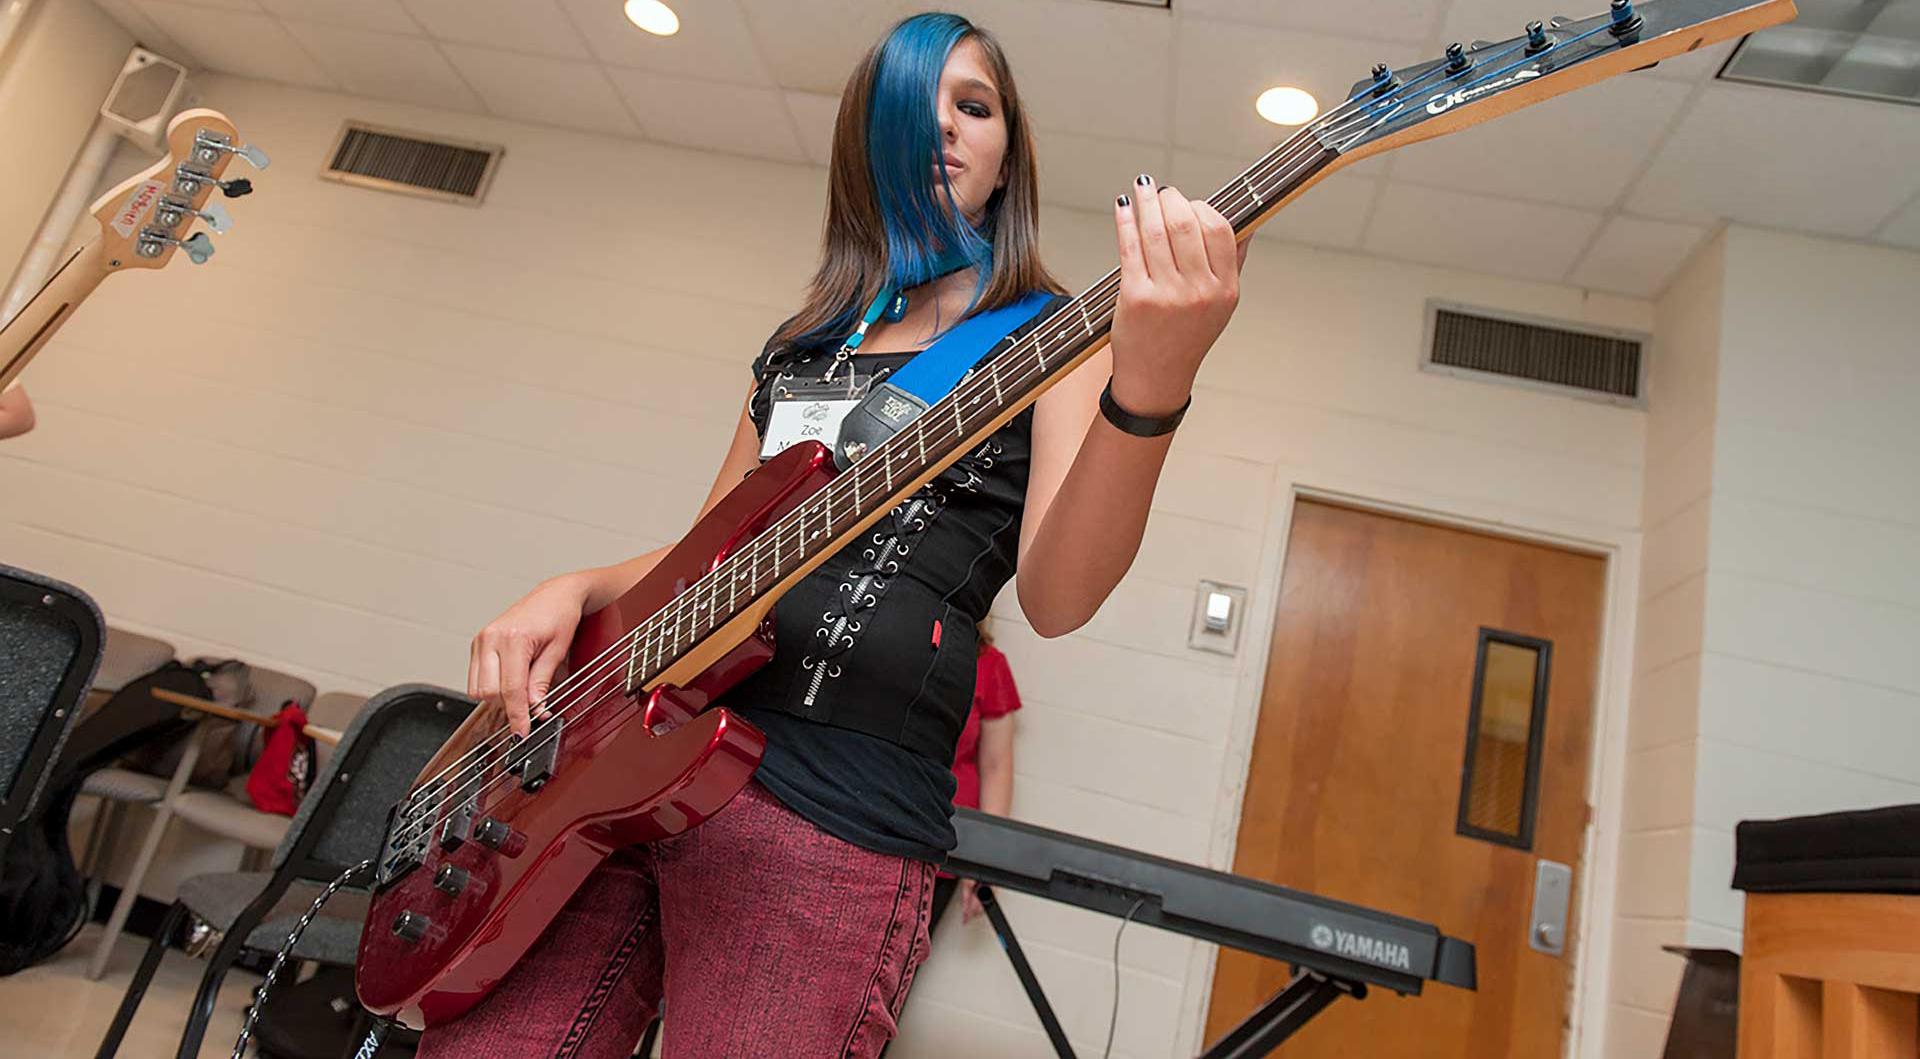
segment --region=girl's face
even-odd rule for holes
[[[978,42],[970,38],[953,47],[942,73],[937,104],[946,174],[957,202],[965,216],[976,225],[982,221],[989,197],[1006,182],[1004,165],[1009,135],[999,92]],[[946,202],[940,193],[940,169],[935,167],[932,173],[937,201]]]

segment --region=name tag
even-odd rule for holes
[[[833,398],[799,396],[774,400],[760,455],[761,460],[768,459],[794,444],[809,440],[818,441],[830,449],[836,447],[842,422],[847,414],[860,403],[860,398],[837,397]],[[846,387],[835,387],[843,395]]]

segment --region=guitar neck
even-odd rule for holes
[[[72,314],[74,310],[103,280],[107,272],[102,241],[97,237],[73,252],[40,290],[0,331],[0,390],[11,384]]]
[[[958,386],[796,508],[772,524],[635,630],[629,645],[629,688],[645,687],[716,630],[779,594],[995,432],[1108,342],[1118,297],[1119,272],[1115,269],[1075,298],[1063,303],[1027,333],[975,368]],[[1310,132],[1303,132],[1273,151],[1208,199],[1244,237],[1321,175],[1334,155]]]

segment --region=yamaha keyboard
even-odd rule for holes
[[[1416,996],[1428,980],[1465,989],[1476,988],[1475,952],[1471,943],[1446,936],[1431,924],[962,808],[953,820],[960,841],[943,866],[950,874],[978,880],[981,900],[1059,1056],[1074,1056],[991,888],[1016,890],[1291,963],[1295,968],[1294,981],[1204,1053],[1205,1059],[1246,1059],[1267,1054],[1339,996],[1364,997],[1369,985]]]

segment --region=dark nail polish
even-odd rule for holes
[[[1130,200],[1128,196],[1123,194],[1117,197],[1117,205],[1122,208],[1128,207],[1130,204]]]
[[[1150,175],[1142,173],[1136,179],[1136,184],[1143,186],[1147,186],[1151,184],[1153,179]]]

